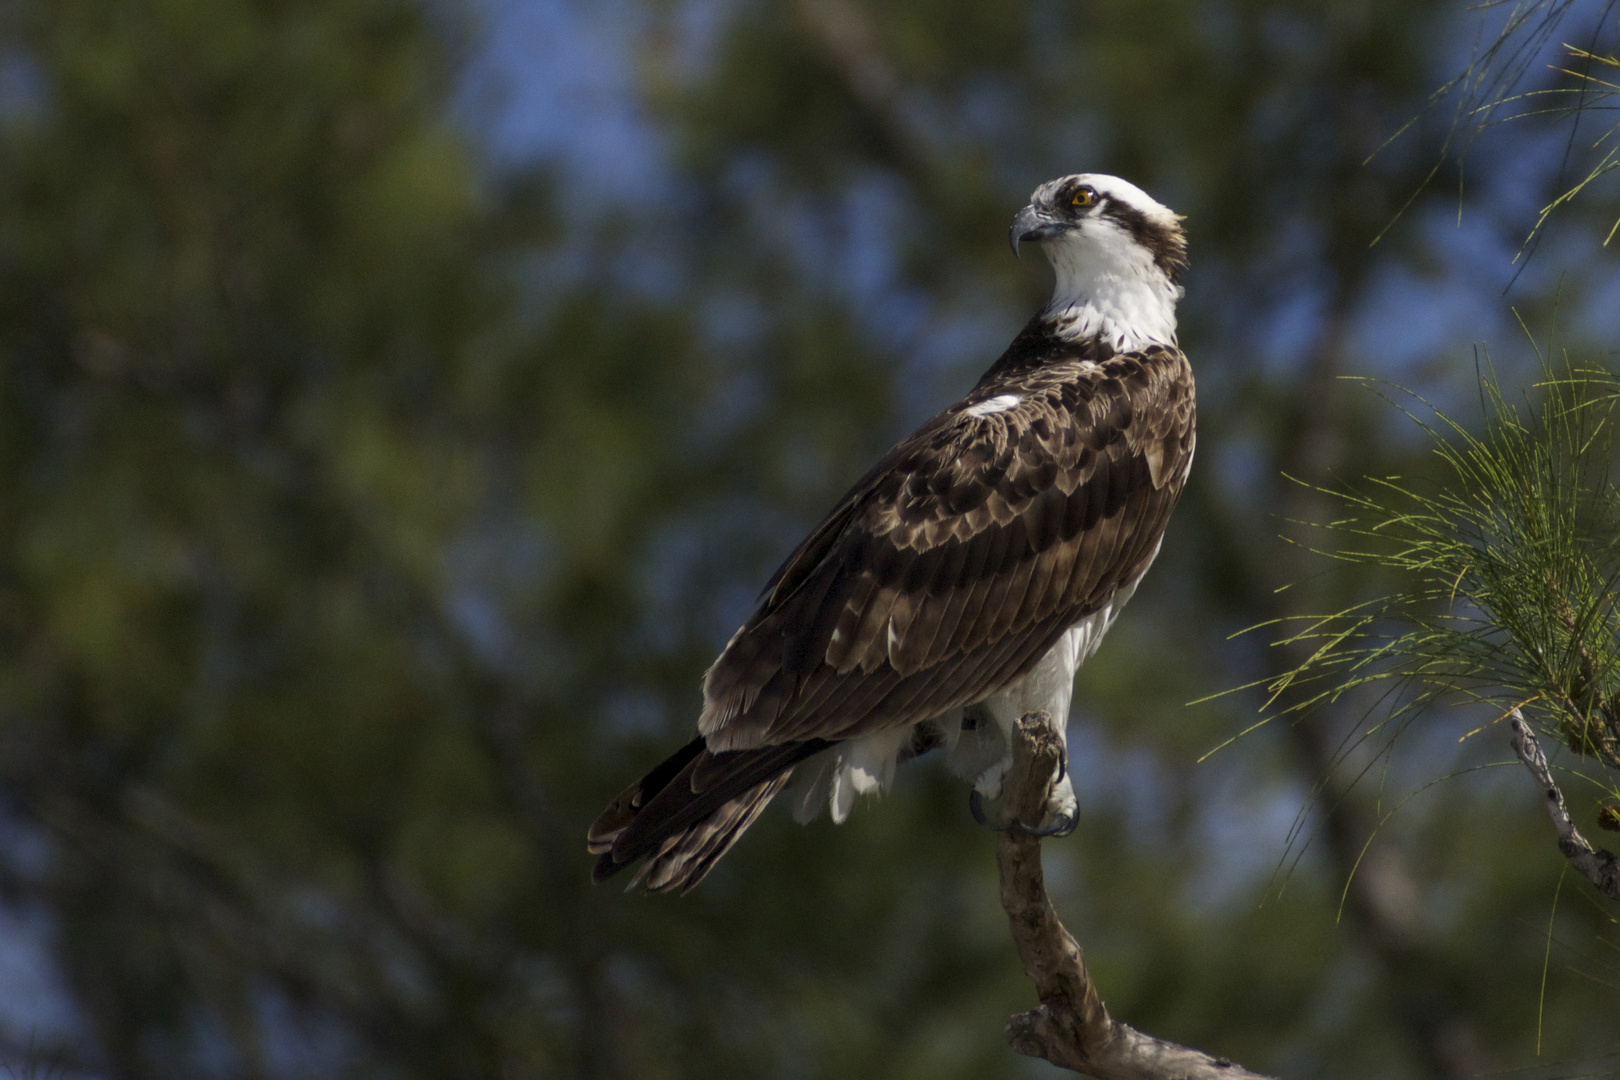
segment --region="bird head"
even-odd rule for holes
[[[1098,331],[1106,324],[1121,340],[1173,340],[1174,306],[1181,296],[1180,277],[1186,265],[1186,240],[1179,216],[1130,182],[1105,174],[1075,174],[1041,184],[1014,220],[1008,237],[1016,255],[1023,241],[1039,241],[1055,272],[1057,282],[1048,313],[1075,312],[1085,316],[1075,323],[1076,330]]]
[[[1092,261],[1136,263],[1145,252],[1155,266],[1175,284],[1186,264],[1186,240],[1181,224],[1182,218],[1130,182],[1105,174],[1076,174],[1049,181],[1035,190],[1028,205],[1016,215],[1008,237],[1016,256],[1021,241],[1042,241],[1050,258],[1072,249]]]

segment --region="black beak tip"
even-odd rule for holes
[[[1032,204],[1022,209],[1014,218],[1009,233],[1009,243],[1015,256],[1020,256],[1020,243],[1027,240],[1043,240],[1055,234],[1054,222],[1043,212],[1039,210]]]

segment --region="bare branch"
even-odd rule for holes
[[[1620,902],[1620,860],[1607,850],[1594,848],[1581,834],[1571,818],[1560,790],[1553,778],[1546,758],[1534,733],[1516,708],[1513,712],[1511,746],[1544,793],[1547,801],[1547,808],[1558,834],[1558,847],[1573,868],[1578,870],[1605,896]]]
[[[903,77],[879,44],[878,35],[864,11],[845,0],[798,0],[796,7],[802,21],[847,90],[879,128],[897,158],[921,180],[926,180],[934,171],[935,150],[919,129],[905,103]]]
[[[1111,1018],[1084,964],[1082,950],[1060,922],[1045,891],[1039,838],[1024,832],[1018,822],[1039,822],[1063,757],[1062,742],[1046,712],[1024,715],[1015,726],[1013,764],[1006,777],[997,854],[1001,882],[1000,897],[1019,956],[1041,999],[1041,1008],[1011,1017],[1006,1034],[1013,1050],[1103,1080],[1266,1080],[1229,1060],[1153,1038]]]

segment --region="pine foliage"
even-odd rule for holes
[[[1520,707],[1577,754],[1620,769],[1620,492],[1614,472],[1620,380],[1611,372],[1538,356],[1540,376],[1518,399],[1506,392],[1485,358],[1479,385],[1484,424],[1479,434],[1441,410],[1412,411],[1422,401],[1408,394],[1402,407],[1421,430],[1440,466],[1438,476],[1373,476],[1352,488],[1317,488],[1342,504],[1347,514],[1322,526],[1331,542],[1318,549],[1333,558],[1376,570],[1389,592],[1306,625],[1286,640],[1311,645],[1310,658],[1271,685],[1272,700],[1286,699],[1293,713],[1370,688],[1393,690],[1389,723],[1397,728],[1435,706],[1459,697],[1487,702],[1501,715]]]

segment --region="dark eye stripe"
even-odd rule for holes
[[[1153,254],[1156,263],[1174,283],[1179,283],[1180,273],[1185,264],[1185,239],[1179,230],[1153,221],[1135,207],[1115,201],[1108,201],[1101,210],[1102,215],[1115,221]]]

